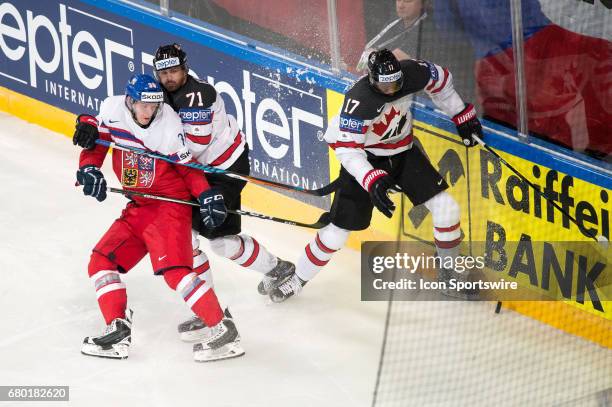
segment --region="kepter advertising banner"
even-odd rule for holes
[[[78,1],[46,2],[30,0],[0,2],[0,85],[66,111],[77,114],[97,112],[100,104],[107,96],[123,94],[128,78],[135,73],[152,73],[153,54],[159,45],[177,42],[186,50],[192,74],[213,84],[222,95],[228,112],[236,117],[247,138],[251,154],[251,174],[255,176],[314,190],[329,181],[327,146],[320,140],[327,123],[325,89],[291,69],[282,70],[269,68],[190,41],[168,30],[159,29]],[[312,204],[323,206],[322,200],[312,200]]]

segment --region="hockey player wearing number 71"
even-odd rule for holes
[[[82,354],[111,358],[127,358],[131,342],[132,312],[127,310],[127,292],[120,275],[129,272],[148,252],[155,275],[161,275],[170,288],[178,292],[184,301],[212,330],[211,335],[193,347],[195,361],[206,361],[241,356],[244,352],[237,343],[238,333],[233,320],[225,316],[210,283],[199,276],[192,269],[191,206],[133,196],[120,216],[110,227],[93,249],[88,268],[88,273],[96,291],[98,302],[107,326],[102,335],[86,337],[81,348]],[[79,115],[75,137],[85,133],[124,145],[157,152],[171,157],[179,163],[191,162],[192,156],[186,145],[180,118],[163,100],[164,96],[160,86],[150,75],[132,76],[126,87],[126,96],[110,96],[102,102],[98,116]],[[201,171],[130,152],[114,149],[112,156],[113,170],[124,188],[179,199],[198,197],[203,222],[220,225],[227,215],[222,195],[209,186],[205,176]],[[102,201],[106,198],[106,181],[100,169],[109,147],[94,144],[94,148],[81,150],[77,176],[78,184],[83,185],[83,193]]]
[[[246,139],[233,116],[227,113],[221,96],[212,85],[190,75],[186,53],[179,44],[160,45],[155,54],[153,62],[155,75],[164,90],[165,100],[181,117],[187,145],[195,160],[204,165],[245,175],[249,174],[249,150]],[[236,214],[228,214],[224,222],[213,229],[202,227],[200,212],[194,207],[193,219],[194,272],[211,277],[207,270],[209,262],[205,253],[198,249],[199,242],[197,236],[200,235],[208,239],[212,251],[219,256],[227,258],[244,268],[261,274],[262,278],[257,288],[259,294],[268,295],[271,284],[283,282],[296,270],[294,264],[277,257],[250,235],[241,232],[241,216]],[[220,174],[208,174],[207,178],[212,187],[218,190],[223,196],[228,209],[238,211],[241,207],[241,193],[247,182]],[[210,330],[202,320],[196,316],[179,324],[178,330],[182,339],[187,341],[207,336]]]
[[[453,87],[452,76],[448,70],[428,61],[404,60],[400,62],[388,49],[371,52],[368,58],[368,75],[361,78],[347,92],[339,115],[331,120],[324,139],[332,146],[341,165],[341,186],[335,195],[329,214],[330,224],[319,230],[314,240],[305,246],[292,277],[272,290],[269,297],[275,302],[281,302],[298,293],[329,261],[335,252],[343,247],[351,231],[363,230],[369,227],[374,206],[389,219],[396,208],[387,194],[401,191],[416,205],[424,204],[432,214],[434,239],[438,256],[445,258],[459,256],[459,245],[462,239],[459,205],[447,191],[448,185],[420,150],[413,145],[411,105],[414,92],[424,91],[438,107],[451,117],[466,147],[475,145],[472,133],[482,138],[482,129],[473,105],[464,103]],[[459,280],[467,278],[467,274],[440,268],[437,279],[445,281],[455,278]],[[475,293],[447,291],[445,294],[471,299]]]

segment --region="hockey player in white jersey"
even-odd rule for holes
[[[121,214],[93,249],[87,271],[95,286],[98,302],[107,326],[102,335],[86,337],[82,346],[82,354],[112,358],[126,358],[130,349],[132,324],[131,311],[127,311],[127,296],[125,284],[121,280],[121,274],[129,272],[148,252],[155,274],[162,276],[169,287],[177,292],[194,313],[211,327],[211,335],[193,348],[195,361],[206,361],[241,356],[244,352],[237,343],[238,332],[232,319],[224,315],[211,284],[193,270],[191,235],[191,206],[145,198],[134,195]],[[186,145],[181,122],[173,109],[163,103],[163,93],[158,83],[150,75],[134,75],[127,84],[126,95],[109,97],[103,101],[98,116],[79,115],[74,139],[92,134],[110,142],[163,154],[180,163],[192,162],[192,156]],[[226,215],[223,196],[209,184],[201,171],[135,153],[114,149],[112,155],[113,169],[123,188],[183,200],[196,197],[200,203],[201,219],[210,227],[222,223]],[[108,146],[97,145],[81,152],[77,174],[77,183],[84,186],[83,193],[102,201],[106,198],[106,181],[100,169],[107,154]]]
[[[226,112],[223,99],[213,86],[206,82],[195,78],[188,73],[187,55],[178,44],[161,45],[155,53],[154,64],[155,74],[165,91],[166,102],[178,113],[182,121],[188,146],[197,161],[205,165],[245,175],[249,175],[248,144],[234,117]],[[199,221],[200,216],[198,211],[193,211],[194,237],[194,267],[197,272],[208,274],[208,260],[205,254],[198,249],[198,233],[209,240],[211,249],[218,255],[228,258],[238,265],[262,274],[262,280],[258,286],[258,292],[263,295],[268,295],[273,284],[279,285],[293,274],[295,267],[293,263],[281,259],[271,253],[253,237],[241,232],[241,216],[230,213],[223,223],[213,229],[202,227]],[[247,182],[220,174],[208,174],[207,178],[211,185],[219,189],[223,195],[228,209],[241,209],[241,192]],[[197,339],[208,333],[204,323],[195,316],[189,320],[179,324],[178,329],[182,339],[187,340]]]
[[[434,242],[439,256],[457,258],[462,237],[459,205],[447,191],[448,185],[417,146],[413,146],[411,105],[414,93],[424,91],[438,107],[451,117],[464,144],[469,147],[475,145],[472,133],[482,138],[482,129],[473,106],[465,103],[453,88],[452,75],[447,69],[427,61],[406,60],[399,62],[389,50],[385,49],[370,53],[368,60],[368,74],[355,83],[345,96],[340,114],[331,121],[325,137],[342,165],[340,173],[341,187],[336,193],[329,214],[330,224],[319,230],[314,240],[305,247],[292,278],[274,288],[269,294],[273,302],[281,302],[298,293],[329,261],[335,252],[342,248],[351,232],[368,228],[374,206],[387,217],[392,217],[395,206],[387,194],[401,191],[416,205],[424,204],[432,214]],[[438,279],[466,279],[466,273],[459,274],[453,270],[440,269]],[[471,298],[475,293],[464,292],[457,294],[463,298]],[[457,293],[448,291],[449,296]]]

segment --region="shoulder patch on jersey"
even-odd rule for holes
[[[431,79],[436,82],[439,78],[438,71],[435,66],[431,63],[425,60],[419,60],[418,63],[426,67],[430,70],[431,75]]]
[[[360,134],[364,134],[366,130],[365,124],[363,120],[356,119],[352,117],[344,116],[341,115],[339,121],[339,126],[340,130],[352,133]]]
[[[209,84],[208,82],[200,78],[191,77],[198,83],[203,84]]]
[[[211,123],[213,118],[213,113],[211,109],[193,108],[180,108],[178,113],[181,119],[182,123],[195,124],[202,124],[202,125]]]

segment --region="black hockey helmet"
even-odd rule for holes
[[[167,45],[163,45],[158,48],[155,54],[153,61],[154,71],[156,79],[160,80],[157,76],[157,72],[177,66],[182,66],[185,71],[188,71],[187,60],[187,54],[184,52],[179,44],[175,43]]]
[[[369,82],[375,91],[388,95],[391,95],[397,92],[402,88],[403,82],[403,77],[400,64],[392,52],[387,49],[381,49],[371,53],[368,58],[368,70]]]

